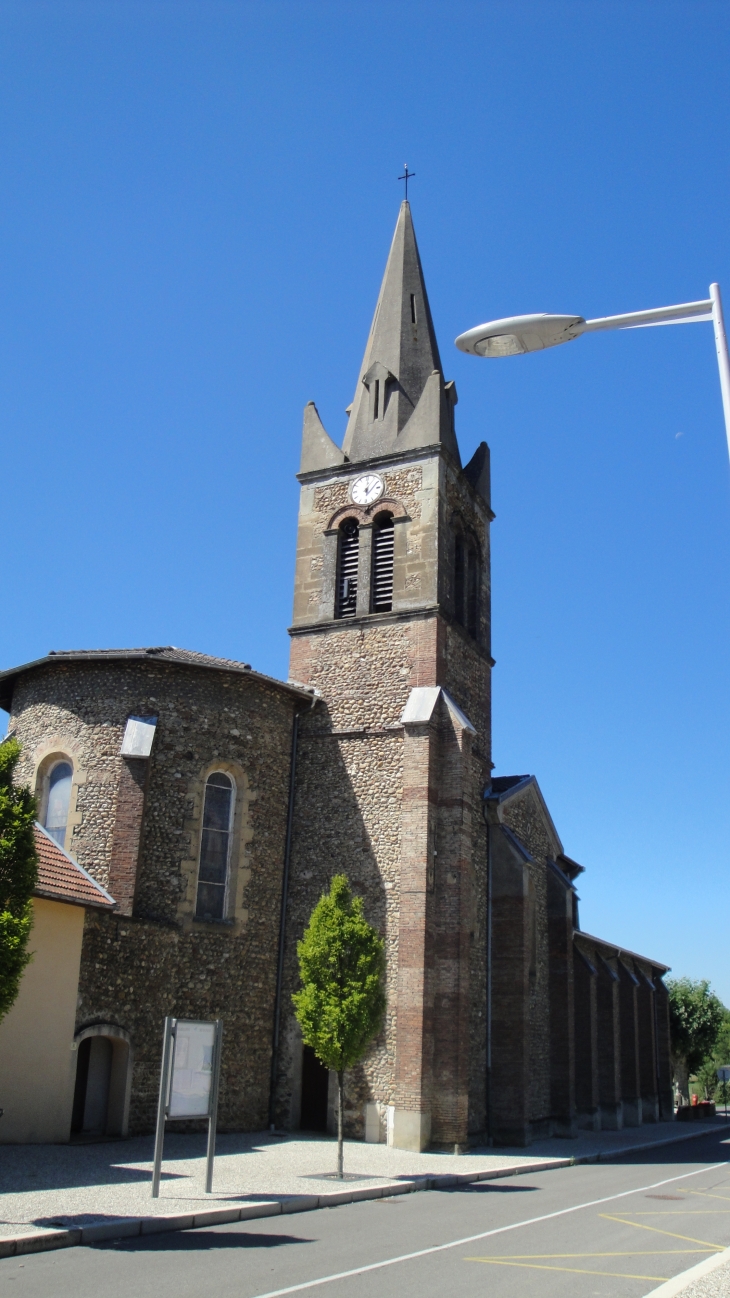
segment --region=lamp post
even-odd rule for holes
[[[586,333],[615,329],[630,329],[662,325],[713,322],[729,456],[730,452],[730,362],[719,284],[710,285],[710,299],[625,314],[587,320],[581,316],[540,314],[516,316],[493,321],[474,327],[456,338],[456,346],[463,352],[487,358],[496,358],[525,354],[572,341]]]

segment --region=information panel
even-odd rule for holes
[[[168,1118],[191,1118],[208,1116],[210,1109],[216,1025],[211,1022],[201,1022],[178,1019],[175,1025],[174,1047]]]
[[[206,1118],[208,1123],[208,1142],[206,1166],[206,1194],[212,1191],[223,1029],[222,1019],[211,1022],[185,1020],[167,1016],[164,1021],[163,1042],[152,1182],[152,1198],[159,1198],[165,1128],[167,1119]]]

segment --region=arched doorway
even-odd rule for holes
[[[328,1106],[329,1072],[316,1056],[312,1047],[304,1044],[302,1056],[302,1075],[300,1128],[304,1130],[326,1132],[328,1125]]]
[[[77,1036],[77,1064],[71,1128],[72,1137],[93,1139],[108,1136],[126,1136],[131,1085],[131,1048],[128,1033],[114,1024],[97,1024],[80,1032]]]

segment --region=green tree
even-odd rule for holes
[[[28,788],[14,785],[13,776],[20,753],[20,744],[12,737],[0,744],[0,1019],[9,1011],[17,996],[22,974],[32,955],[26,951],[32,925],[32,895],[37,879],[37,858],[33,830],[36,812],[35,801]]]
[[[323,894],[313,911],[307,928],[297,947],[302,988],[293,997],[296,1016],[302,1030],[303,1039],[327,1068],[336,1071],[338,1082],[338,1138],[337,1177],[343,1179],[343,1139],[344,1073],[362,1058],[369,1044],[381,1028],[386,1002],[383,986],[384,942],[364,917],[362,898],[352,896],[346,875],[337,875],[332,880],[329,893]]]
[[[669,998],[671,1046],[675,1076],[683,1096],[689,1103],[689,1074],[697,1072],[715,1048],[726,1014],[723,1004],[711,989],[708,981],[695,981],[685,978],[666,980]]]
[[[716,1042],[711,1054],[706,1057],[701,1066],[697,1069],[696,1076],[702,1097],[707,1100],[714,1099],[724,1106],[730,1098],[730,1085],[719,1081],[717,1071],[720,1067],[730,1065],[730,1012],[724,1007],[722,1020]]]
[[[714,1050],[714,1054],[717,1062],[717,1067],[730,1065],[730,1010],[725,1008],[722,1022]]]

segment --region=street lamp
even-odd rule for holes
[[[713,321],[729,455],[730,451],[730,363],[719,284],[713,283],[707,300],[588,320],[576,315],[535,314],[510,317],[489,322],[471,329],[457,337],[455,344],[463,352],[487,358],[494,358],[525,354],[572,341],[583,334],[612,329],[629,329],[653,326]]]

